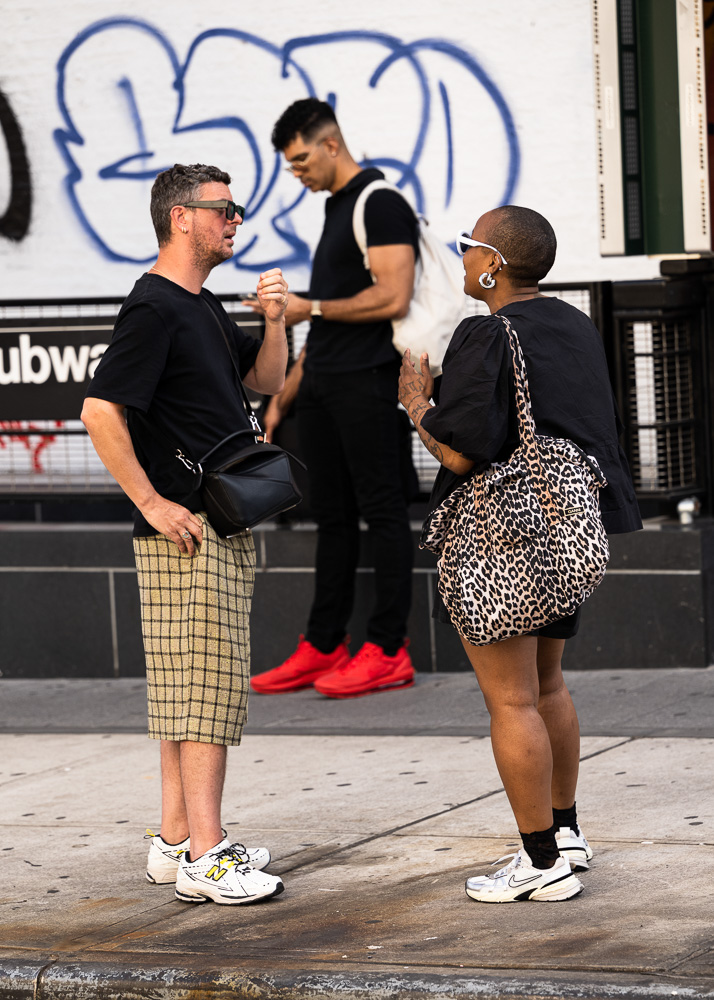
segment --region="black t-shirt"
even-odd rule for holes
[[[195,462],[230,433],[251,427],[221,327],[233,343],[233,352],[242,378],[253,367],[261,343],[239,329],[229,318],[219,301],[205,288],[197,295],[156,274],[143,274],[119,310],[111,341],[85,394],[137,410],[175,446],[171,449],[148,430],[145,422],[127,409],[128,424],[137,457],[158,494],[197,512],[201,504],[193,484],[194,477],[174,455],[177,445]],[[134,536],[157,533],[136,510]]]
[[[598,492],[606,531],[613,533],[632,531],[642,527],[627,461],[618,439],[622,428],[618,417],[602,341],[596,327],[582,311],[558,299],[544,296],[510,304],[498,311],[509,319],[519,339],[526,365],[533,414],[538,434],[569,438],[597,459],[609,485]],[[438,404],[424,415],[422,425],[440,444],[446,444],[473,461],[478,472],[495,462],[507,460],[519,441],[511,356],[504,324],[495,316],[466,318],[456,329],[445,356],[434,400]],[[433,510],[463,479],[441,466],[435,482],[431,502]]]
[[[364,266],[361,252],[354,237],[352,219],[357,196],[368,183],[384,177],[381,171],[371,167],[362,171],[327,200],[325,224],[314,258],[309,293],[311,299],[326,300],[352,297],[372,284],[370,273]],[[315,317],[312,322],[307,342],[305,368],[316,372],[333,373],[361,370],[394,361],[398,356],[392,344],[392,327],[390,321],[348,323]],[[410,206],[400,194],[386,189],[378,189],[370,194],[365,205],[365,224],[368,247],[403,244],[412,245],[418,254],[418,225],[416,217]]]

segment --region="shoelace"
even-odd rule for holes
[[[217,862],[228,861],[227,867],[241,865],[250,870],[249,860],[246,847],[242,844],[236,842],[225,848],[212,852],[211,856],[215,858]]]
[[[504,861],[511,859],[508,865],[505,866],[500,870],[495,873],[493,877],[497,878],[510,872],[521,866],[523,862],[521,851],[520,850],[514,853],[505,855],[493,862],[491,867],[495,867]]]
[[[384,655],[381,649],[375,645],[366,648],[364,647],[359,651],[353,659],[339,669],[340,673],[344,674],[353,673],[355,666],[366,667],[370,676],[375,666],[379,665]]]

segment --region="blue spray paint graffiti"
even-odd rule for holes
[[[57,101],[64,125],[53,134],[67,169],[64,188],[80,224],[102,254],[110,260],[146,263],[156,255],[147,248],[120,245],[105,206],[112,201],[101,193],[97,182],[145,185],[175,161],[191,133],[205,142],[207,136],[220,136],[222,142],[240,142],[245,150],[242,178],[249,177],[244,203],[257,233],[234,255],[233,266],[255,272],[267,266],[309,265],[311,247],[299,234],[293,216],[307,191],[282,188],[280,156],[265,144],[273,124],[288,102],[303,96],[321,96],[338,111],[355,85],[354,76],[342,79],[345,51],[354,52],[354,60],[373,60],[365,84],[373,92],[383,84],[386,103],[405,100],[404,89],[410,88],[408,106],[415,119],[414,135],[406,154],[399,155],[387,146],[376,156],[361,156],[361,164],[381,167],[402,190],[409,191],[417,210],[426,214],[453,206],[456,178],[455,85],[444,80],[452,70],[474,87],[500,127],[505,179],[491,206],[511,202],[519,178],[520,152],[514,121],[504,95],[474,56],[449,41],[433,38],[407,43],[389,34],[354,30],[294,38],[281,47],[244,31],[220,27],[203,32],[192,41],[183,64],[165,35],[149,23],[132,18],[111,18],[86,27],[65,49],[57,64]],[[114,149],[97,149],[97,135],[87,134],[87,114],[81,103],[75,63],[102,44],[115,59],[129,33],[124,69],[108,81],[106,102],[120,124],[122,155],[107,157]],[[260,60],[261,94],[243,98],[230,97],[231,111],[238,103],[242,114],[226,113],[191,121],[188,106],[195,107],[196,74],[209,77],[212,67],[205,55],[222,45],[220,58],[230,63],[225,46],[234,44],[237,58]],[[152,88],[150,105],[134,77],[140,65],[165,66],[166,92],[157,95]],[[433,183],[427,189],[424,166],[428,141],[439,150],[443,180],[437,192]],[[252,105],[267,92],[271,120],[250,121]],[[175,105],[171,122],[156,130],[156,102]],[[329,79],[325,80],[326,51],[342,53],[329,64]],[[271,252],[260,249],[267,233],[272,241]],[[222,104],[208,84],[212,107]],[[135,53],[155,49],[151,60]]]

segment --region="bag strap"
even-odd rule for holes
[[[201,464],[205,464],[211,456],[230,440],[243,436],[248,435],[254,436],[254,429],[245,429],[234,432],[223,439],[206,453],[201,460]],[[265,447],[261,442],[260,447]]]
[[[365,186],[359,194],[355,203],[352,219],[353,233],[356,242],[361,252],[365,269],[371,273],[365,221],[365,208],[368,197],[375,191],[379,189],[386,189],[397,193],[407,204],[413,213],[413,208],[401,191],[394,185],[384,179],[376,179]],[[419,223],[419,216],[414,213]]]
[[[263,433],[259,423],[254,413],[244,387],[239,368],[234,356],[231,344],[224,328],[209,301],[204,303],[217,324],[219,328],[225,343],[237,378],[237,382],[240,392],[243,404],[245,410],[253,430],[257,436]],[[218,444],[222,444],[229,438],[226,438]]]
[[[157,440],[162,444],[194,475],[199,476],[198,490],[203,474],[203,463],[228,441],[241,436],[250,435],[257,439],[263,432],[251,406],[243,385],[239,369],[234,356],[229,339],[218,317],[210,304],[206,302],[206,307],[215,320],[220,330],[226,345],[237,379],[243,405],[251,425],[250,429],[244,429],[227,435],[205,454],[200,461],[195,461],[188,452],[178,445],[147,419],[146,415],[136,408],[132,408],[132,413],[153,436]],[[175,433],[173,427],[169,427],[170,432]]]
[[[536,439],[536,427],[533,415],[525,362],[517,334],[507,317],[499,316],[505,327],[512,356],[516,395],[516,404],[520,444],[533,480],[538,484],[541,496],[545,501],[546,513],[551,522],[557,522],[559,515],[559,506],[552,493],[548,477],[545,473]]]
[[[511,323],[506,317],[498,315],[505,328],[511,353],[514,377],[519,436],[523,444],[531,440],[535,443],[536,428],[533,416],[525,362],[517,334]]]

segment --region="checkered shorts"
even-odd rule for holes
[[[137,567],[147,671],[149,736],[156,740],[187,741],[238,746],[247,716],[250,664],[249,614],[255,574],[255,549],[250,533],[227,539],[219,538],[201,513],[197,515],[203,523],[203,540],[193,559],[181,553],[175,544],[162,535],[134,538],[134,550]]]

